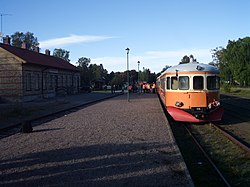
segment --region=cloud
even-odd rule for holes
[[[104,40],[114,38],[114,37],[107,36],[103,36],[87,35],[75,35],[73,34],[67,37],[57,38],[42,41],[38,42],[40,43],[40,47],[42,48],[57,47],[64,46],[72,44],[79,43],[95,42]]]
[[[203,63],[208,63],[212,61],[210,50],[211,49],[179,49],[181,50],[169,51],[147,51],[145,52],[141,55],[133,55],[133,53],[130,53],[129,60],[129,69],[133,69],[138,70],[138,63],[136,62],[140,61],[140,69],[141,71],[144,66],[144,68],[148,68],[152,71],[150,72],[155,72],[157,73],[161,71],[166,65],[173,66],[173,65],[177,65],[185,55],[194,55],[194,58],[196,58],[198,62]],[[126,64],[126,56],[124,53],[124,57],[111,57],[113,56],[95,58],[91,59],[91,63],[96,64],[103,64],[104,68],[108,70],[109,72],[114,71],[114,72],[119,71],[125,71],[127,67]]]
[[[151,57],[152,58],[179,58],[181,60],[183,56],[188,55],[188,56],[192,54],[195,58],[199,57],[203,57],[209,55],[211,56],[210,49],[181,49],[183,50],[169,51],[149,51],[145,53],[146,55]]]

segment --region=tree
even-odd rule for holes
[[[146,68],[143,67],[143,70],[140,75],[140,80],[143,81],[148,82],[149,77],[150,73],[150,70]]]
[[[193,58],[195,57],[191,54],[189,57],[186,55],[180,60],[182,61],[178,63],[181,64],[190,63],[190,62],[192,58],[195,63],[196,61],[197,60]]]
[[[17,47],[21,47],[23,42],[24,43],[26,44],[26,48],[29,50],[35,50],[35,48],[39,46],[39,45],[38,41],[36,37],[34,37],[34,34],[30,32],[26,32],[25,34],[22,32],[16,32],[12,35],[11,36],[11,45]]]
[[[237,41],[233,41],[229,40],[227,45],[226,48],[221,48],[223,47],[217,48],[212,50],[212,56],[214,61],[219,64],[222,80],[227,81],[231,83],[238,83],[242,86],[249,86],[250,84],[250,79],[249,81],[250,73],[250,37],[246,37],[242,39],[239,38]]]
[[[122,86],[125,81],[124,78],[125,77],[121,74],[123,73],[118,72],[116,74],[115,72],[113,79],[111,81],[111,85],[115,85]]]
[[[190,58],[186,55],[180,60],[182,61],[178,64],[182,64],[189,63],[190,62]]]
[[[167,69],[171,67],[172,66],[166,65],[162,70],[160,73],[162,73],[167,70]]]
[[[69,62],[70,62],[69,55],[70,52],[66,50],[59,48],[61,49],[56,49],[58,48],[54,49],[53,54],[53,56],[61,58]]]
[[[86,57],[81,57],[80,59],[79,57],[77,64],[81,67],[88,67],[91,61],[91,59]]]
[[[80,71],[81,86],[82,85],[90,85],[90,75],[88,67],[91,61],[91,59],[90,58],[82,57],[81,58],[80,57],[76,63],[77,65],[78,63],[78,68]]]

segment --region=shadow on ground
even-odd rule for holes
[[[63,149],[56,149],[48,151],[27,154],[9,159],[1,160],[0,164],[1,177],[0,184],[2,186],[88,186],[161,186],[187,185],[187,181],[179,179],[185,178],[185,173],[179,165],[180,160],[178,152],[168,152],[170,145],[155,143],[138,143],[136,144],[113,144],[95,145],[83,147],[75,147]]]

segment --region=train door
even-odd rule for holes
[[[179,76],[178,86],[180,93],[179,92],[181,100],[183,104],[183,108],[189,109],[190,107],[190,95],[189,97],[190,91],[189,93],[190,87],[190,81],[189,76]]]
[[[203,75],[195,75],[197,76],[193,76],[193,88],[192,88],[194,91],[190,93],[190,108],[205,107],[207,106],[207,96],[205,91],[204,93],[204,87],[205,79]]]

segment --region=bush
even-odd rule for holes
[[[224,92],[229,93],[231,92],[231,85],[229,84],[224,84],[223,87]]]

